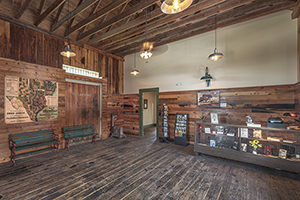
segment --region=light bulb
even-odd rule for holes
[[[176,11],[180,8],[180,4],[179,0],[173,0],[172,8]]]
[[[70,51],[67,51],[67,58],[71,57],[70,56]]]

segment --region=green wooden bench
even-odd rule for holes
[[[11,156],[10,156],[12,163],[13,161],[14,166],[16,165],[15,160],[16,158],[30,155],[44,152],[45,151],[49,151],[55,149],[56,149],[57,153],[59,153],[58,149],[59,145],[59,137],[56,133],[55,135],[52,129],[48,129],[50,130],[44,130],[31,132],[27,132],[15,134],[10,134],[9,137],[9,147],[11,152]],[[33,149],[23,153],[21,153],[17,154],[17,151],[26,150],[28,149]],[[41,147],[43,146],[47,146],[45,148],[37,149],[35,148]],[[53,146],[49,147],[49,146],[53,144]]]
[[[90,125],[82,125],[78,126],[66,127],[63,128],[65,141],[65,149],[68,149],[70,152],[69,144],[69,140],[72,139],[77,138],[81,138],[85,137],[92,136],[92,140],[91,144],[92,143],[98,144],[96,142],[96,133],[94,133],[93,126],[93,124],[88,124]]]

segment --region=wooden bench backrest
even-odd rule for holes
[[[16,134],[12,134],[10,135],[13,141],[18,145],[18,144],[27,143],[37,143],[43,141],[52,140],[53,138],[53,134],[52,129],[48,129],[50,130],[45,130],[30,132],[20,133]]]
[[[63,128],[64,132],[64,138],[67,139],[71,139],[77,137],[81,137],[94,135],[93,126],[94,125],[90,124],[88,125],[84,125],[69,127],[65,127]]]
[[[73,131],[85,129],[93,128],[93,124],[88,124],[90,125],[83,125],[77,126],[65,127],[63,128],[64,132]]]

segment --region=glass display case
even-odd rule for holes
[[[259,127],[225,124],[216,124],[197,122],[195,124],[195,142],[194,149],[195,155],[199,155],[199,153],[211,155],[244,162],[293,172],[300,173],[299,130],[292,130],[272,128]]]

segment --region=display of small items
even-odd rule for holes
[[[180,145],[186,146],[187,144],[186,140],[187,132],[187,125],[188,115],[186,114],[181,114],[177,113],[176,116],[175,126],[174,133],[174,143]]]
[[[168,105],[167,107],[164,103],[161,109],[161,121],[162,133],[162,137],[165,138],[169,137],[168,132]]]
[[[300,158],[299,154],[296,154],[296,150],[293,144],[298,142],[289,138],[280,138],[272,136],[267,130],[263,131],[258,128],[256,130],[254,127],[244,128],[238,128],[238,132],[236,129],[230,130],[230,128],[226,126],[222,126],[214,125],[215,128],[212,131],[210,127],[204,127],[200,123],[198,128],[199,134],[204,132],[206,134],[206,138],[200,137],[198,138],[203,142],[208,145],[212,147],[226,148],[233,149],[238,151],[264,155],[269,156],[275,156],[284,159],[290,158],[294,158],[298,159]],[[239,136],[240,138],[240,147],[239,144]],[[232,137],[226,137],[230,135]],[[200,141],[197,142],[201,143]]]
[[[236,129],[225,126],[214,126],[215,128],[211,130],[211,128],[209,127],[204,127],[204,129],[200,123],[198,130],[199,130],[199,135],[202,131],[206,134],[206,138],[203,138],[204,135],[198,138],[201,139],[203,141],[205,141],[205,145],[206,144],[213,147],[226,148],[233,149],[237,150],[238,142],[238,137],[234,137],[237,136],[237,131]],[[225,136],[233,136],[231,137],[223,137]]]

